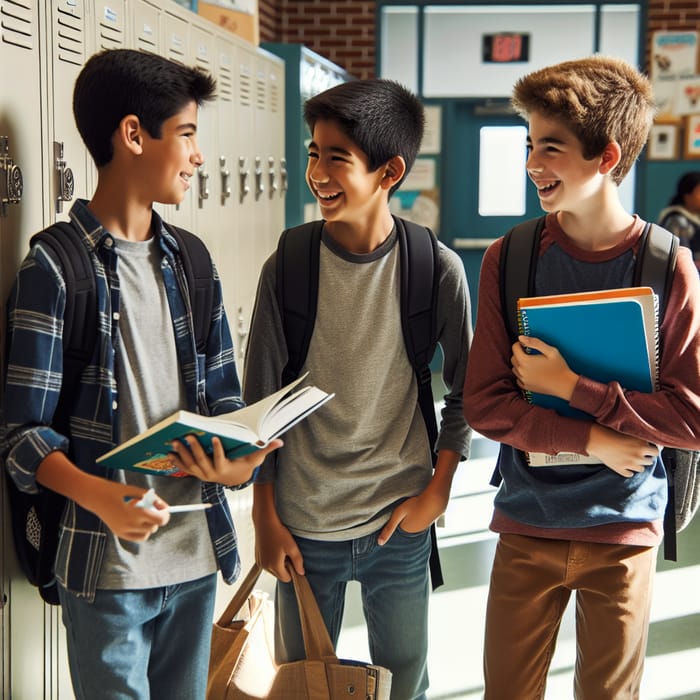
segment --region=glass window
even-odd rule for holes
[[[479,215],[484,216],[517,216],[524,215],[526,210],[526,190],[527,182],[525,165],[527,157],[526,145],[527,131],[526,126],[511,126],[503,127],[489,126],[480,128],[479,163]]]
[[[396,80],[414,92],[418,92],[418,53],[417,49],[418,31],[418,10],[416,6],[391,6],[382,8],[380,66],[380,77]]]

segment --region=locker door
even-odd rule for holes
[[[197,140],[204,157],[204,164],[198,168],[192,183],[192,188],[196,202],[194,218],[194,230],[207,244],[214,260],[218,266],[219,254],[219,214],[220,188],[216,177],[217,169],[217,101],[203,104],[198,111]],[[190,42],[191,58],[188,64],[195,65],[211,75],[216,79],[217,75],[216,58],[216,39],[212,30],[202,24],[193,23],[190,29]],[[226,274],[221,269],[220,274]]]
[[[245,343],[249,327],[260,262],[257,252],[256,240],[261,235],[256,198],[261,181],[261,174],[256,176],[254,129],[256,113],[254,109],[254,78],[255,48],[241,41],[236,47],[236,82],[235,129],[237,133],[237,149],[234,168],[236,172],[234,192],[238,202],[239,262],[237,266],[235,324],[234,343],[237,348],[237,362],[242,363],[245,352]]]
[[[0,0],[0,66],[11,66],[13,70],[5,70],[0,84],[0,363],[4,363],[6,300],[17,269],[27,249],[29,236],[44,224],[44,180],[41,144],[42,140],[41,104],[46,97],[45,78],[41,73],[39,38],[40,34],[39,3],[35,0],[22,0],[18,3]],[[2,529],[0,559],[0,604],[2,688],[1,698],[24,697],[45,698],[51,659],[43,651],[45,619],[43,605],[35,590],[24,581],[15,560],[3,477],[0,482]],[[27,85],[37,86],[35,90],[26,90]]]
[[[162,48],[161,54],[168,58],[187,64],[191,64],[189,45],[189,25],[186,16],[192,16],[177,6],[173,6],[164,11],[161,17],[161,25],[163,36],[161,44]],[[168,221],[189,230],[194,229],[194,210],[196,193],[192,193],[197,187],[191,187],[187,192],[185,197],[179,205],[160,205],[158,210],[163,211],[164,218]]]
[[[260,152],[264,154],[266,197],[261,198],[265,201],[265,225],[267,253],[264,257],[275,247],[280,234],[284,226],[284,197],[286,185],[286,176],[283,172],[286,168],[284,159],[285,149],[285,132],[284,113],[285,95],[284,90],[285,80],[283,60],[265,51],[260,50],[257,57],[260,78],[264,80],[265,97],[261,118],[256,121],[256,139]]]
[[[158,7],[144,0],[133,0],[130,4],[131,15],[127,33],[127,42],[129,47],[155,53],[161,53],[161,13]]]
[[[53,210],[51,218],[67,220],[68,211],[75,197],[88,198],[93,184],[91,175],[88,182],[88,173],[93,173],[89,157],[75,126],[72,109],[72,93],[75,80],[86,58],[86,37],[85,4],[83,0],[53,0],[50,4],[49,29],[51,40],[48,49],[50,53],[49,101],[48,114],[51,128],[48,145],[51,152],[46,155],[47,168],[51,175],[49,185],[49,198]]]
[[[212,156],[208,156],[216,185],[213,189],[219,211],[218,246],[217,266],[222,280],[225,307],[237,351],[238,345],[237,286],[243,267],[239,249],[239,240],[242,233],[239,218],[240,203],[237,194],[237,172],[238,116],[236,112],[236,43],[219,33],[217,37],[217,90],[216,151],[213,155],[217,162],[212,163]]]
[[[92,31],[89,45],[91,54],[103,49],[113,49],[124,48],[126,44],[125,36],[126,30],[126,10],[124,0],[93,0]]]

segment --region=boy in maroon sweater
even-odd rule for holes
[[[491,529],[499,533],[489,592],[485,641],[485,699],[490,700],[528,700],[542,697],[561,618],[572,590],[576,590],[577,642],[575,697],[579,700],[618,700],[638,697],[646,645],[653,576],[667,495],[666,477],[659,446],[700,447],[700,283],[688,250],[681,248],[660,333],[661,347],[659,389],[651,393],[631,392],[617,382],[604,384],[574,373],[555,348],[536,338],[522,336],[512,345],[501,308],[499,264],[501,238],[485,252],[480,279],[477,324],[465,382],[464,403],[466,418],[475,430],[501,443],[499,469],[503,480],[496,497]],[[529,123],[527,171],[547,215],[539,251],[534,293],[541,295],[633,286],[632,274],[645,221],[623,209],[617,190],[645,143],[655,110],[649,81],[624,61],[597,56],[544,68],[520,79],[514,87],[513,106]],[[597,458],[598,464],[529,467],[524,452],[575,452]],[[557,396],[591,416],[588,420],[566,417],[524,400],[524,390]]]

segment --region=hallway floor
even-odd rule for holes
[[[489,573],[495,545],[495,535],[485,529],[490,519],[494,489],[488,485],[494,462],[494,444],[481,438],[475,441],[473,458],[458,470],[444,528],[438,530],[445,583],[431,598],[430,685],[428,700],[477,700],[483,693],[481,666],[483,625]],[[647,656],[640,700],[700,700],[700,516],[678,538],[678,563],[664,561],[661,553],[659,558]],[[570,604],[563,620],[550,672],[545,700],[571,700],[575,642],[573,608]],[[337,651],[341,658],[369,659],[358,588],[353,583],[349,589],[343,630]]]

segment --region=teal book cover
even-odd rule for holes
[[[615,298],[545,305],[539,303],[530,307],[521,299],[520,312],[521,329],[524,335],[536,337],[557,348],[573,371],[591,379],[604,383],[616,381],[625,389],[646,392],[654,391],[656,375],[657,330],[656,326],[655,301],[654,296],[645,294],[638,298]],[[568,402],[552,396],[529,391],[528,399],[538,406],[554,409],[561,415],[583,418],[591,417],[570,406]]]
[[[257,402],[233,412],[216,416],[206,416],[183,410],[178,411],[98,458],[96,462],[111,469],[125,469],[166,476],[187,476],[174,467],[170,457],[173,441],[182,440],[189,435],[195,436],[207,453],[212,454],[212,437],[220,438],[226,454],[229,458],[239,458],[260,449],[315,411],[334,396],[314,386],[307,386],[291,391],[305,378],[305,374],[295,381]]]

